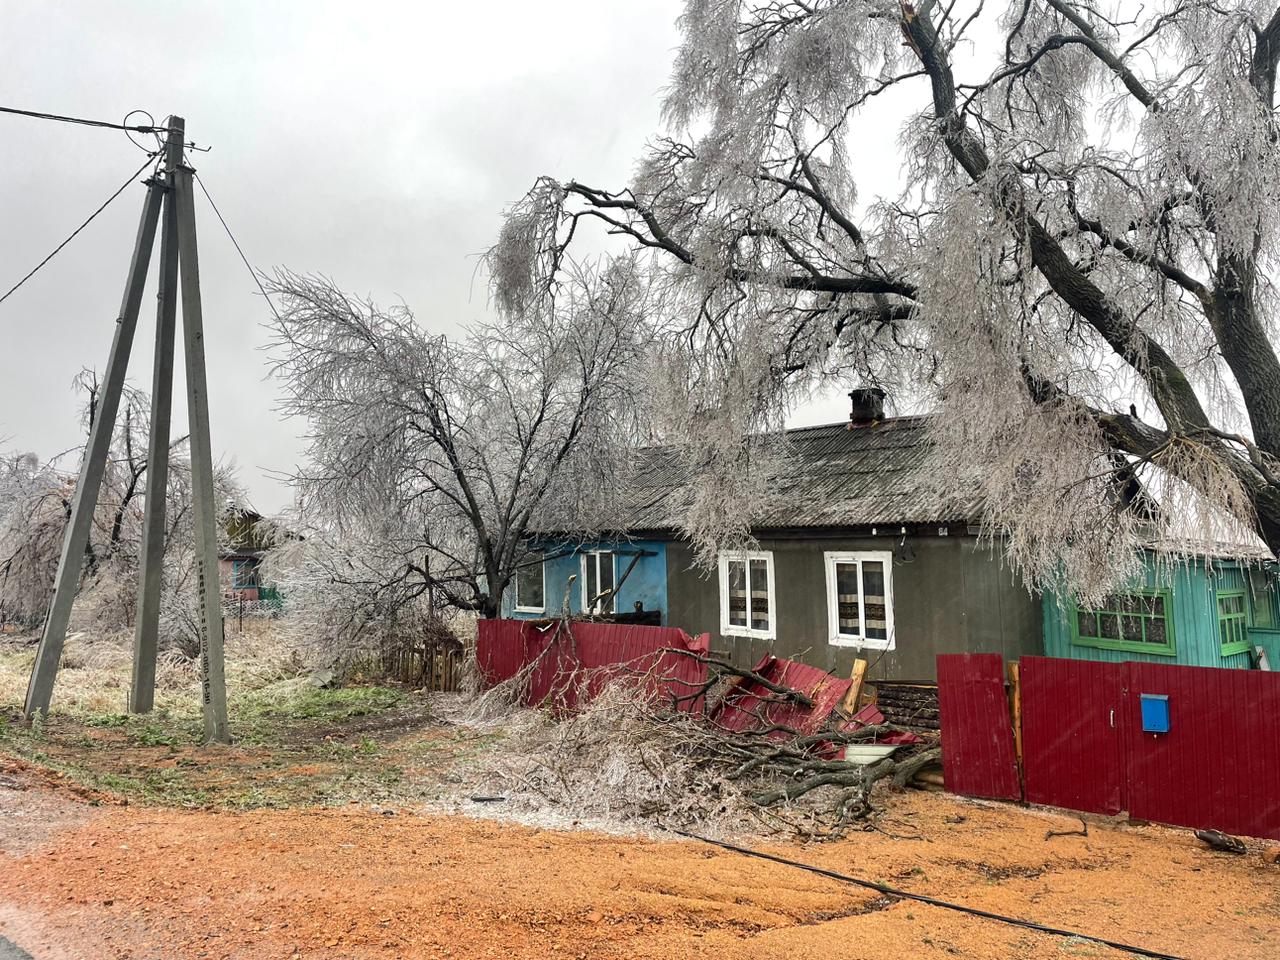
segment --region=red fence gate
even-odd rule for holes
[[[1000,654],[949,654],[937,656],[937,668],[944,777],[947,789],[964,795],[996,799],[1017,799],[1021,798],[1009,706],[1005,691],[1003,661]]]
[[[1133,818],[1280,840],[1280,673],[1132,662],[1109,663],[1026,657],[1020,660],[1023,761],[1027,801],[1108,814],[1126,809]],[[1142,695],[1168,699],[1168,732],[1145,731],[1142,713]]]
[[[1123,664],[1033,657],[1023,657],[1019,663],[1025,796],[1028,802],[1112,815],[1126,808],[1123,737],[1124,703]]]

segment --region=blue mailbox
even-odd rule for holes
[[[1163,734],[1170,732],[1170,717],[1169,700],[1168,695],[1140,694],[1142,728],[1143,732]]]

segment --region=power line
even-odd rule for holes
[[[262,283],[258,273],[251,265],[231,230],[198,174],[193,171],[194,178],[203,192],[244,264],[252,276],[258,288],[274,314],[278,323],[282,320],[271,299]]]
[[[156,133],[167,132],[169,128],[161,126],[147,125],[130,125],[105,121],[75,117],[9,107],[0,106],[0,112],[33,118],[88,126],[92,127],[122,130],[141,133]]]
[[[918,902],[1051,935],[1085,940],[1104,945],[1113,949],[1159,960],[1181,960],[1176,956],[1140,947],[1036,923],[946,901],[929,896],[897,889],[882,883],[862,879],[727,842],[710,838],[672,827],[662,827],[669,832],[740,854],[796,868],[835,880],[874,890],[886,896]]]
[[[147,159],[125,182],[64,240],[29,272],[0,297],[0,305],[22,286],[64,248],[119,196],[155,160],[157,154],[152,153],[148,155]]]

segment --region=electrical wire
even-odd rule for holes
[[[1040,924],[946,901],[926,895],[900,890],[881,883],[862,879],[727,842],[713,839],[672,827],[662,827],[668,832],[743,855],[789,866],[842,882],[877,891],[885,896],[922,903],[1055,936],[1085,940],[1135,955],[1163,960],[1184,960],[1175,955]]]
[[[134,139],[132,129],[128,128],[128,120],[136,114],[145,115],[150,126],[154,129],[150,132],[155,138],[154,152],[161,152],[164,147],[164,140],[158,132],[160,128],[156,128],[154,116],[147,110],[139,108],[131,111],[124,117],[122,123],[126,125],[126,135],[130,142],[145,152],[153,152],[153,148]]]
[[[157,154],[153,153],[148,155],[147,160],[135,171],[97,209],[51,252],[6,292],[0,298],[0,305],[29,280],[64,248],[100,214],[155,161]]]
[[[156,133],[167,132],[168,128],[161,126],[134,125],[68,116],[3,106],[0,106],[0,112],[33,118],[88,126],[93,127],[130,131],[140,133]]]
[[[261,281],[259,274],[251,265],[225,219],[208,191],[199,175],[193,169],[193,175],[240,257],[246,268],[253,278],[260,292],[268,304],[277,321],[282,323],[282,319],[274,304]]]

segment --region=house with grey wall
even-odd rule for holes
[[[787,431],[794,468],[783,481],[777,508],[753,523],[753,549],[722,552],[711,570],[696,564],[691,546],[678,532],[684,488],[668,451],[648,450],[634,503],[619,533],[584,541],[565,533],[545,533],[536,544],[545,561],[521,568],[503,610],[515,618],[553,616],[564,610],[601,615],[647,613],[654,622],[712,635],[712,648],[747,667],[769,652],[846,674],[858,656],[869,660],[871,677],[930,680],[937,652],[995,651],[1009,658],[1042,651],[1042,606],[990,546],[980,543],[973,504],[948,501],[922,483],[921,472],[930,447],[923,417],[884,418],[881,391],[857,391],[849,422]]]
[[[678,532],[686,488],[670,451],[646,449],[638,488],[618,533],[584,540],[566,532],[544,534],[536,543],[542,560],[523,567],[504,604],[508,616],[545,618],[563,612],[633,618],[712,635],[712,648],[739,665],[748,667],[770,652],[844,675],[857,657],[867,659],[870,679],[933,680],[938,653],[995,652],[1012,661],[1025,654],[1100,660],[1128,659],[1245,669],[1280,665],[1280,589],[1272,556],[1257,545],[1220,545],[1195,551],[1147,550],[1142,579],[1093,608],[1059,595],[1032,593],[991,543],[980,539],[977,503],[945,498],[926,478],[930,444],[926,417],[885,418],[880,390],[854,391],[849,422],[787,431],[792,469],[781,480],[777,505],[752,523],[753,549],[721,552],[710,570],[695,563],[692,547]]]

